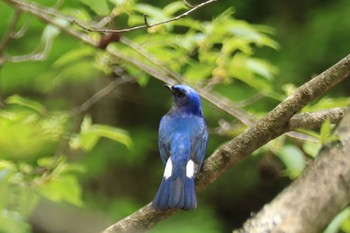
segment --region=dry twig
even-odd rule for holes
[[[146,28],[151,28],[160,25],[169,23],[178,20],[187,16],[191,13],[211,3],[218,1],[219,0],[209,0],[194,6],[185,12],[179,15],[167,20],[162,21],[157,23],[151,24],[148,23],[147,15],[144,15],[144,25],[139,25],[134,27],[123,29],[105,29],[91,28],[84,26],[76,20],[72,20],[72,22],[76,24],[83,29],[90,32],[114,33],[121,33],[133,31]]]

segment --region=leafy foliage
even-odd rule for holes
[[[0,128],[0,232],[30,232],[29,216],[43,197],[59,205],[63,203],[77,206],[82,212],[91,209],[107,213],[112,218],[121,218],[150,201],[154,194],[163,169],[158,157],[156,137],[159,117],[169,108],[170,98],[160,98],[167,95],[159,88],[160,84],[135,66],[123,63],[112,57],[104,50],[94,48],[68,36],[62,29],[42,22],[29,15],[21,15],[15,30],[25,27],[24,36],[12,38],[0,52],[1,75]],[[304,70],[311,58],[328,59],[327,47],[314,31],[320,24],[326,41],[330,38],[338,37],[343,33],[332,33],[333,24],[346,29],[349,25],[348,20],[338,20],[334,9],[326,18],[323,11],[304,28],[305,42],[302,47],[284,46],[288,43],[294,44],[300,33],[279,40],[283,47],[277,54],[289,54],[288,61],[279,58],[273,65],[265,54],[275,53],[281,47],[272,36],[283,29],[275,30],[268,26],[252,24],[236,18],[242,12],[233,10],[231,3],[221,3],[203,11],[167,24],[123,34],[123,39],[110,44],[108,48],[158,69],[181,75],[182,81],[201,88],[212,89],[243,107],[258,118],[267,112],[296,89],[293,77],[310,76]],[[54,21],[64,27],[80,30],[78,26],[70,24],[69,18],[60,14],[69,15],[92,27],[106,27],[125,28],[144,24],[144,14],[149,24],[167,20],[188,10],[182,1],[165,2],[158,1],[150,3],[125,0],[79,1],[66,1],[55,8],[59,13],[51,15]],[[319,131],[302,131],[316,138],[318,142],[307,141],[298,143],[283,136],[264,146],[253,154],[262,161],[271,153],[283,164],[283,174],[294,180],[302,171],[308,159],[315,158],[321,146],[335,140],[330,122],[326,121]],[[155,228],[153,232],[170,232],[179,229],[174,226],[180,221],[184,231],[216,231],[224,218],[219,212],[233,206],[216,207],[210,194],[206,197],[213,206],[203,207],[195,213],[187,213],[176,217]],[[246,128],[225,114],[204,104],[205,115],[211,132],[207,155],[220,145],[241,132]],[[119,87],[88,109],[75,110],[102,89],[110,79],[115,79],[126,74],[135,77],[139,86],[132,84]],[[327,96],[305,107],[304,112],[349,105],[350,98]],[[244,176],[249,185],[237,187],[225,185],[224,196],[235,196],[238,203],[240,194],[252,190],[254,186],[259,186],[257,176],[247,172]],[[3,19],[0,23],[0,31],[3,38],[9,27],[9,22],[15,13],[13,8],[0,1],[0,13]],[[349,229],[347,212],[334,223],[336,228]],[[100,40],[103,35],[95,32],[84,32],[93,39]],[[56,1],[37,0],[36,3],[52,7]],[[315,53],[310,52],[300,55],[308,47],[317,48]],[[340,1],[338,8],[347,13],[344,1]],[[102,25],[108,15],[115,17],[110,23]],[[345,51],[346,43],[333,43],[341,45],[337,50]],[[331,27],[324,27],[324,18]],[[294,52],[299,55],[292,60]],[[259,167],[252,163],[251,169]],[[298,66],[298,71],[292,72]]]

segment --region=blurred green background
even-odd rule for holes
[[[171,108],[171,97],[160,81],[144,73],[138,68],[113,57],[102,49],[94,48],[29,14],[21,14],[14,29],[19,32],[10,40],[6,39],[15,12],[13,6],[2,0],[0,4],[0,35],[2,39],[0,52],[0,232],[13,233],[31,232],[42,233],[99,232],[117,220],[125,217],[151,201],[156,193],[163,173],[163,167],[157,148],[158,120]],[[123,34],[130,42],[113,42],[109,47],[151,65],[150,57],[157,61],[160,70],[166,67],[183,76],[186,83],[215,91],[258,118],[267,113],[297,87],[345,57],[350,52],[350,2],[346,0],[277,1],[269,0],[225,1],[221,0],[200,9],[185,19],[146,30],[139,30]],[[244,160],[199,195],[198,210],[181,212],[155,226],[150,232],[231,232],[290,183],[316,155],[322,142],[305,142],[283,136],[269,143]],[[55,9],[59,12],[76,18],[86,23],[99,21],[114,9],[117,17],[106,27],[125,28],[144,23],[142,14],[147,14],[149,23],[159,22],[185,11],[183,2],[106,0],[102,1],[75,0],[71,1],[58,1]],[[207,156],[224,143],[243,131],[246,126],[206,101],[202,100],[210,135]],[[308,105],[303,111],[312,111],[350,104],[349,96],[350,84],[347,80],[321,99]],[[118,85],[86,110],[83,103],[112,82],[126,76],[133,77],[131,81]],[[326,231],[329,232],[350,232],[350,211],[346,208]],[[81,30],[75,25],[71,25],[66,17],[57,14],[49,16],[54,20],[75,30]],[[32,2],[52,8],[56,1],[41,0]],[[92,38],[99,39],[100,33],[88,33]],[[135,43],[139,49],[132,49],[129,43]],[[200,3],[192,0],[193,5]]]

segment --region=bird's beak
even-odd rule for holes
[[[172,88],[174,87],[168,84],[163,84],[163,86],[167,88],[172,92],[173,92],[173,89]]]

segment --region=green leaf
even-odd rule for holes
[[[38,102],[22,97],[18,95],[15,95],[11,96],[6,99],[6,103],[10,104],[14,104],[26,107],[35,111],[41,114],[45,112],[47,112],[46,111],[45,107]]]
[[[186,7],[183,1],[174,1],[176,2],[172,2],[163,8],[163,12],[167,15],[169,16],[173,16],[176,12],[180,11],[178,10],[186,9]]]
[[[81,83],[86,82],[99,76],[101,73],[96,66],[94,60],[91,59],[93,58],[86,58],[85,56],[85,59],[80,59],[74,62],[70,63],[69,63],[63,68],[59,68],[60,72],[56,77],[54,80],[54,84],[57,85],[69,83],[79,82]]]
[[[213,68],[213,66],[210,66],[205,64],[201,64],[197,63],[189,67],[185,73],[186,80],[190,82],[202,81],[203,80],[207,78],[211,75]]]
[[[81,131],[80,135],[73,136],[70,140],[70,146],[74,149],[81,148],[86,151],[91,151],[95,146],[101,137],[105,137],[123,144],[128,147],[132,146],[132,141],[128,134],[128,132],[124,130],[110,126],[106,125],[92,124],[92,120],[90,116],[86,115],[82,123],[81,127]]]
[[[91,131],[102,137],[105,137],[110,139],[121,143],[128,147],[129,147],[132,145],[132,141],[127,132],[127,131],[121,129],[106,125],[100,125],[96,124],[91,127]]]
[[[80,146],[83,150],[87,151],[91,151],[95,146],[100,138],[100,136],[94,132],[90,131],[85,133],[84,133],[80,135],[79,140],[80,138]]]
[[[320,131],[320,140],[322,144],[326,144],[324,143],[326,142],[328,137],[330,136],[331,132],[331,124],[330,119],[327,118],[323,124],[322,125]]]
[[[168,16],[164,13],[162,9],[148,4],[147,4],[140,3],[135,5],[135,10],[143,14],[148,16],[150,19],[150,21],[162,21],[168,19]]]
[[[99,15],[108,15],[110,11],[106,0],[101,0],[97,1],[93,0],[81,0],[81,2],[85,4],[91,8],[91,10],[92,10]]]
[[[293,179],[300,175],[303,170],[305,166],[305,160],[304,156],[302,152],[298,147],[290,145],[288,145],[284,147],[279,151],[278,150],[278,155],[279,157],[285,165],[286,167],[286,172],[289,177]]]
[[[81,133],[87,133],[90,129],[92,125],[92,120],[90,116],[89,115],[85,115],[83,121],[81,125]]]
[[[43,41],[49,41],[53,39],[59,35],[61,30],[57,27],[49,24],[48,27],[47,25],[43,31],[42,38]],[[68,26],[69,24],[68,20],[60,19],[57,18],[53,20],[58,24],[62,26]]]
[[[346,208],[336,215],[336,216],[328,226],[323,233],[338,233],[340,229],[343,222],[347,220],[350,216],[350,207]]]
[[[81,188],[76,177],[71,175],[62,175],[52,179],[41,185],[37,188],[37,191],[43,196],[52,201],[57,202],[65,201],[72,204],[79,206],[82,206],[83,203],[81,197]]]
[[[64,54],[53,63],[53,66],[56,68],[71,64],[72,62],[76,62],[76,61],[85,57],[89,57],[93,56],[94,52],[90,47],[82,47],[84,48],[75,49],[68,52]]]
[[[322,125],[320,131],[320,140],[322,145],[325,145],[334,141],[338,140],[340,138],[336,135],[332,134],[332,131],[330,119],[327,118],[325,122]]]
[[[263,60],[254,58],[250,58],[248,59],[247,60],[247,67],[255,73],[265,78],[269,81],[273,81],[274,76],[277,74],[277,68],[268,63]]]
[[[5,209],[0,209],[0,232],[4,232],[25,233],[31,232],[30,230],[30,226],[29,224],[24,217],[19,214],[18,212]]]
[[[318,153],[322,146],[320,143],[308,142],[307,140],[303,145],[303,150],[309,155],[314,158],[316,157]]]

